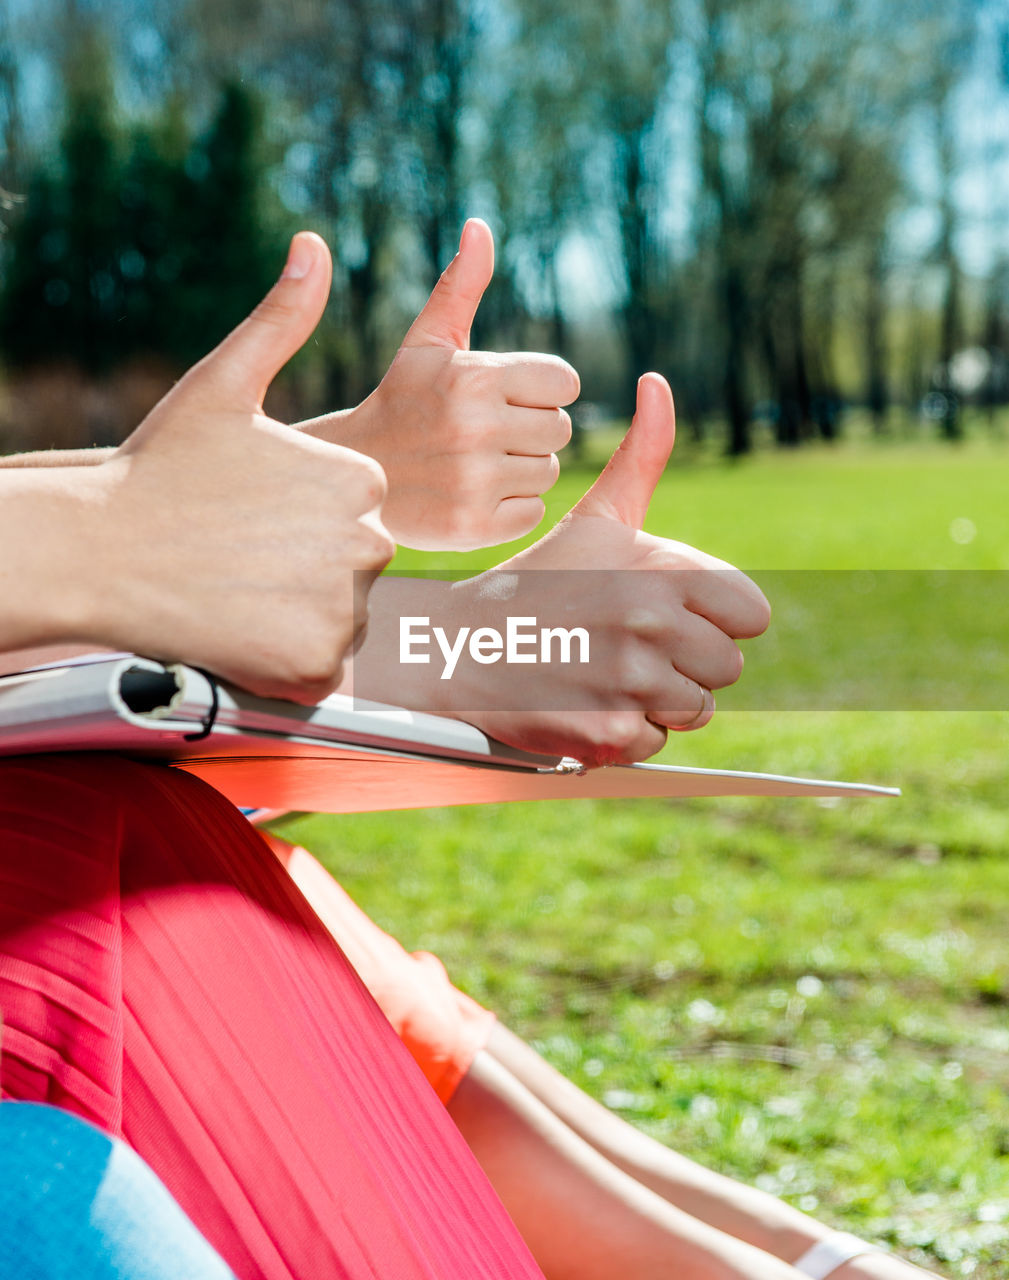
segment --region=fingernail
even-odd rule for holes
[[[315,250],[312,238],[306,235],[297,234],[292,240],[286,264],[280,279],[302,279],[311,271],[315,258]]]

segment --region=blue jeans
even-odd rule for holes
[[[49,1106],[5,1101],[0,1104],[0,1276],[28,1280],[194,1280],[235,1280],[232,1272],[186,1216],[154,1173],[130,1148],[83,1121]]]

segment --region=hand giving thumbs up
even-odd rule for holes
[[[696,729],[706,724],[715,710],[711,690],[735,682],[744,662],[734,639],[759,635],[769,623],[768,604],[754,582],[727,563],[688,546],[641,531],[648,505],[672,449],[675,431],[672,397],[665,380],[649,373],[639,381],[636,413],[627,435],[594,485],[549,534],[493,571],[452,589],[474,623],[498,625],[499,601],[506,598],[508,614],[536,617],[539,626],[578,625],[591,635],[592,663],[507,669],[501,665],[472,672],[462,667],[450,695],[482,729],[507,742],[533,750],[569,755],[593,765],[644,759],[662,747],[668,729]]]
[[[395,548],[378,518],[386,481],[375,461],[305,434],[264,416],[261,400],[273,376],[313,332],[328,298],[331,267],[327,247],[316,235],[295,236],[283,276],[255,311],[173,388],[120,448],[98,466],[79,469],[90,497],[79,505],[80,532],[88,549],[80,594],[87,601],[73,625],[74,637],[200,666],[260,694],[313,702],[331,691],[339,680],[343,658],[365,627],[368,588]]]
[[[541,496],[558,478],[557,452],[570,438],[570,420],[563,407],[578,397],[580,380],[570,365],[556,357],[531,353],[471,352],[469,331],[494,269],[494,240],[487,225],[472,218],[463,229],[459,252],[446,269],[408,333],[381,385],[358,408],[301,424],[311,434],[356,448],[379,461],[388,475],[389,493],[382,516],[398,541],[415,548],[462,550],[508,542],[529,532],[544,515]]]

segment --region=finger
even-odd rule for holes
[[[489,432],[487,437],[496,440],[507,453],[512,455],[541,456],[556,452],[565,447],[571,438],[571,420],[567,412],[559,408],[547,409],[507,406],[495,428],[492,437]]]
[[[764,594],[750,578],[739,570],[726,565],[719,568],[677,571],[684,575],[681,587],[681,595],[688,609],[705,618],[728,636],[735,638],[748,638],[758,636],[766,630],[770,620],[770,607]]]
[[[189,380],[219,400],[225,400],[230,408],[258,408],[273,378],[307,340],[319,322],[329,297],[332,267],[328,247],[320,237],[310,232],[299,232],[292,240],[286,265],[278,282],[246,320],[239,325],[193,370]]]
[[[671,698],[647,712],[649,720],[677,732],[692,731],[703,727],[709,723],[715,712],[715,699],[710,690],[697,682],[681,677],[675,683],[676,692]]]
[[[714,695],[709,689],[701,687],[702,705],[700,710],[690,721],[673,726],[668,726],[676,732],[691,732],[705,727],[714,716],[716,709],[716,703]]]
[[[644,725],[637,738],[625,752],[622,761],[628,763],[645,760],[656,754],[665,746],[668,736],[664,727],[656,724],[650,720],[646,719]]]
[[[667,732],[664,726],[636,713],[632,716],[633,730],[616,732],[609,743],[602,743],[595,752],[595,758],[582,762],[602,765],[611,764],[626,764],[648,759],[662,749],[667,739]]]
[[[540,497],[509,497],[500,501],[495,509],[492,519],[493,545],[509,542],[525,536],[538,526],[545,514],[545,505]]]
[[[559,477],[560,467],[556,454],[549,454],[544,456],[507,455],[500,460],[495,479],[499,491],[509,498],[535,497],[551,489]]]
[[[676,624],[675,649],[672,653],[672,661],[676,671],[686,678],[710,689],[723,688],[736,682],[742,673],[743,656],[739,648],[726,633],[700,615],[684,610]],[[664,646],[664,652],[670,652],[670,648]]]
[[[471,328],[482,297],[493,276],[494,266],[494,240],[489,227],[480,219],[469,219],[464,226],[460,241],[459,251],[442,274],[424,307],[410,328],[402,345],[408,347],[435,345],[465,350],[469,348]]]
[[[675,439],[675,417],[672,397],[668,384],[659,374],[648,373],[639,380],[636,411],[630,427],[622,442],[595,483],[575,507],[576,513],[614,519],[634,529],[642,528],[652,494],[665,469]]]
[[[500,358],[502,371],[502,388],[507,402],[515,406],[546,408],[568,405],[577,399],[580,392],[580,379],[575,369],[559,357],[536,353],[510,353]]]

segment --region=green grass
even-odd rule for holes
[[[663,1140],[709,1164],[770,1189],[834,1223],[890,1243],[940,1272],[991,1279],[1009,1274],[1009,952],[1007,948],[1009,813],[1006,782],[1009,714],[725,711],[703,733],[676,738],[664,756],[693,763],[865,779],[901,785],[900,801],[580,802],[298,820],[287,831],[319,852],[361,903],[408,944],[441,953],[457,981],[491,1006],[579,1083]],[[731,467],[689,452],[671,466],[654,501],[648,526],[755,569],[1009,568],[1009,452],[980,441],[955,450],[906,443],[767,455]],[[592,472],[575,468],[562,479],[549,504],[556,516],[586,487]],[[456,567],[453,559],[402,554],[399,568]],[[905,647],[916,659],[933,640],[909,619]],[[761,640],[748,645],[746,679],[760,680]],[[813,651],[813,658],[839,651],[836,637]]]

